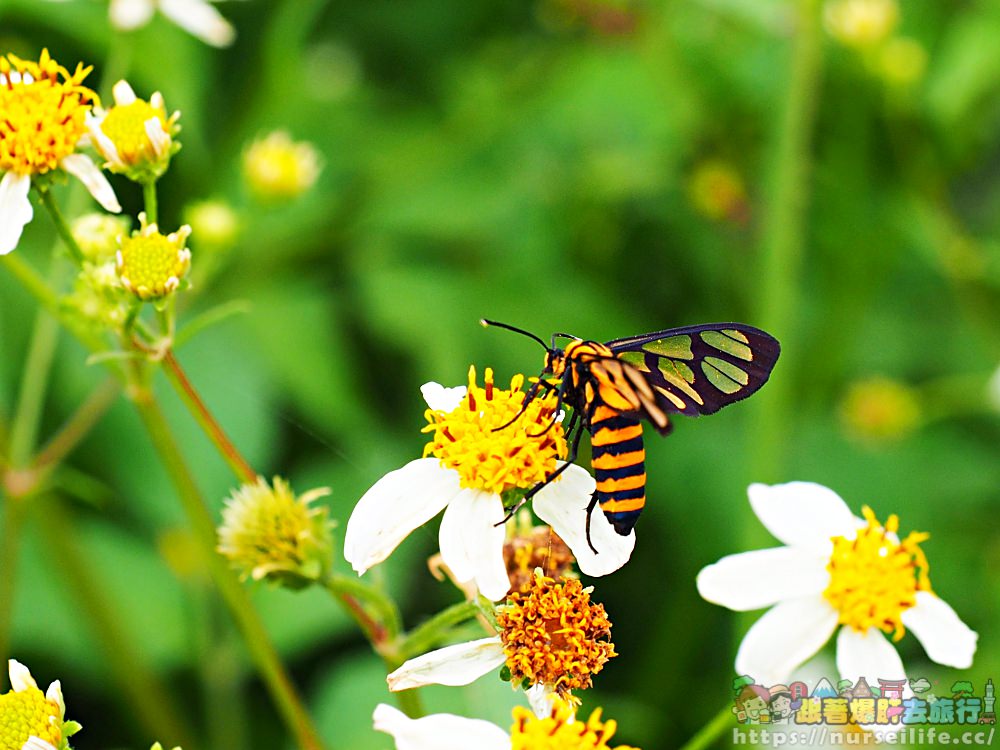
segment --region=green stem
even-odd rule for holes
[[[173,704],[168,691],[159,681],[117,616],[115,608],[100,587],[94,573],[94,564],[79,546],[78,534],[66,517],[65,510],[43,495],[32,498],[31,508],[48,542],[48,554],[64,588],[92,629],[110,673],[121,687],[121,692],[141,724],[156,736],[170,739],[170,744],[180,744],[184,747],[193,747],[193,733]]]
[[[347,611],[363,630],[377,652],[383,653],[387,644],[397,638],[402,630],[400,613],[393,600],[379,590],[353,577],[334,573],[329,573],[321,580],[322,585],[342,603]]]
[[[317,731],[287,673],[244,589],[215,551],[215,525],[173,436],[170,427],[148,388],[143,383],[132,383],[128,392],[176,490],[212,577],[243,635],[246,644],[270,693],[302,750],[320,750],[324,747]]]
[[[402,659],[407,659],[426,652],[435,647],[447,638],[452,628],[457,625],[475,617],[480,611],[479,607],[475,602],[465,601],[449,607],[435,615],[403,636],[398,651]]]
[[[822,41],[820,31],[819,0],[799,0],[790,65],[791,75],[784,104],[777,127],[766,212],[763,221],[760,273],[755,276],[754,296],[761,302],[756,316],[758,324],[777,335],[785,345],[786,354],[771,381],[754,399],[754,446],[754,481],[774,481],[781,476],[789,426],[791,422],[790,402],[795,374],[788,354],[794,345],[796,312],[799,305],[798,285],[804,250],[806,231],[805,221],[810,197],[810,155],[820,81]]]
[[[143,183],[143,191],[145,211],[147,224],[158,224],[158,205],[155,179]]]
[[[726,706],[721,710],[679,750],[702,750],[711,745],[711,743],[722,735],[728,727],[732,727],[733,714],[731,704]]]
[[[37,473],[41,474],[51,469],[63,460],[93,428],[114,402],[121,391],[121,385],[116,379],[108,378],[95,388],[85,401],[67,421],[59,432],[53,436],[32,462],[32,467]]]
[[[168,379],[180,396],[185,405],[237,477],[243,484],[256,482],[258,475],[227,436],[190,381],[171,351],[168,351],[163,359],[164,371]]]
[[[402,711],[408,716],[413,719],[420,718],[426,714],[418,689],[410,689],[397,692],[395,694],[396,701]]]
[[[6,494],[2,507],[4,511],[2,530],[0,530],[0,569],[3,573],[0,577],[0,664],[7,664],[7,660],[12,656],[10,652],[10,637],[17,564],[19,555],[20,531],[23,525],[24,511],[24,499]]]
[[[76,264],[81,267],[84,262],[85,257],[74,237],[71,230],[62,213],[50,189],[38,191],[42,204],[46,208],[52,219],[58,234],[66,246]]]

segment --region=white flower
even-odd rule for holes
[[[836,641],[836,665],[843,679],[905,679],[906,675],[898,653],[884,633],[895,631],[897,641],[909,627],[934,662],[957,668],[970,667],[978,638],[945,602],[930,590],[926,560],[918,545],[927,535],[913,533],[901,541],[897,535],[898,520],[894,515],[881,527],[868,507],[864,509],[865,521],[854,516],[840,497],[830,489],[814,483],[794,482],[775,486],[753,484],[747,490],[752,508],[765,527],[786,546],[731,555],[701,570],[696,581],[700,595],[707,600],[740,612],[771,607],[748,631],[739,648],[734,668],[763,684],[786,682],[793,670],[821,648],[842,623]]]
[[[444,467],[438,457],[416,459],[383,477],[361,497],[348,523],[344,543],[344,556],[360,574],[387,558],[409,533],[444,510],[439,535],[441,557],[459,583],[474,581],[480,592],[494,601],[504,598],[510,586],[502,551],[505,538],[503,501],[499,492],[463,485],[458,469]],[[536,514],[553,528],[573,552],[583,573],[593,576],[605,575],[621,567],[629,558],[635,543],[635,535],[619,536],[598,509],[591,516],[590,538],[598,553],[592,552],[586,538],[586,509],[596,484],[585,470],[572,464],[554,481],[537,493],[531,503]],[[421,389],[430,409],[442,413],[456,411],[467,395],[467,388],[446,388],[432,382]],[[504,431],[482,430],[479,440],[505,440]],[[492,374],[487,370],[489,393],[502,393],[492,387]],[[487,408],[485,401],[475,408]],[[478,465],[480,475],[487,470]],[[480,387],[478,399],[484,401]]]
[[[65,721],[65,704],[59,680],[51,682],[43,697],[27,666],[11,658],[7,663],[12,692],[19,693],[30,692],[27,703],[19,707],[23,719],[29,719],[28,732],[36,728],[39,734],[51,737],[54,730],[57,737],[68,738],[80,730],[80,723],[73,721]],[[20,750],[56,750],[52,743],[33,734],[24,741]],[[17,732],[25,732],[25,727],[16,723],[7,729]],[[0,715],[0,729],[4,728],[2,718]]]
[[[467,750],[474,747],[478,750],[511,750],[511,740],[507,733],[495,725],[484,720],[466,718],[449,714],[435,714],[416,719],[411,719],[398,710],[385,704],[379,704],[373,713],[374,728],[393,736],[398,750]]]
[[[159,10],[162,14],[179,27],[208,44],[217,47],[223,47],[231,45],[235,38],[235,31],[229,22],[206,0],[111,0],[109,13],[112,24],[118,29],[126,31],[135,29],[148,24],[155,10]]]

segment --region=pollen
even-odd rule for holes
[[[92,68],[80,66],[71,74],[50,57],[47,50],[43,50],[38,62],[23,60],[11,54],[0,58],[0,143],[0,172],[13,172],[20,175],[39,175],[57,169],[63,159],[76,151],[78,143],[87,130],[85,120],[98,96],[81,84]]]
[[[538,718],[529,710],[519,706],[514,708],[511,732],[511,750],[636,750],[620,744],[614,748],[608,744],[618,728],[614,720],[601,721],[601,708],[595,709],[586,722],[575,720],[571,707],[558,701],[550,717]]]
[[[156,224],[145,225],[145,215],[140,215],[141,229],[131,236],[122,238],[116,260],[116,266],[119,277],[126,288],[142,300],[161,298],[176,290],[190,267],[191,255],[185,244],[191,230],[186,226],[167,236],[159,232]]]
[[[60,708],[56,702],[47,698],[37,687],[28,687],[17,692],[12,691],[0,696],[0,750],[19,750],[32,735],[48,742],[55,747],[59,747],[62,739],[62,721]]]
[[[557,582],[537,570],[532,585],[527,591],[511,593],[507,603],[498,610],[497,623],[513,684],[543,684],[556,692],[560,697],[569,698],[572,690],[590,688],[594,674],[600,671],[608,660],[617,655],[610,640],[611,624],[602,605],[590,601],[590,589],[585,589],[577,578]]]
[[[524,523],[520,515],[514,531],[504,543],[503,553],[512,590],[526,592],[532,588],[534,579],[534,571],[539,568],[556,581],[573,576],[572,568],[575,558],[566,543],[548,526],[531,527],[530,522]]]
[[[153,119],[158,119],[166,132],[169,126],[165,110],[139,99],[128,104],[115,106],[110,109],[101,124],[101,129],[113,143],[122,161],[127,164],[135,164],[141,161],[152,161],[162,156],[157,151],[157,146],[151,141],[146,128],[146,122]]]
[[[919,544],[930,537],[925,533],[912,532],[901,542],[896,535],[899,523],[897,515],[891,515],[884,527],[879,523],[871,509],[865,505],[862,512],[868,525],[858,531],[856,538],[833,537],[834,549],[827,567],[831,578],[824,596],[839,613],[839,622],[863,633],[873,626],[892,636],[894,641],[900,640],[906,632],[901,617],[904,612],[915,605],[917,591],[931,591],[928,562]]]
[[[433,455],[440,459],[443,467],[457,470],[462,486],[500,495],[509,490],[528,489],[545,480],[556,468],[556,460],[566,455],[567,447],[563,429],[555,414],[556,398],[551,394],[533,399],[518,417],[524,404],[523,375],[514,375],[509,390],[495,388],[492,368],[485,369],[484,386],[477,386],[475,368],[470,366],[468,391],[457,408],[447,413],[430,409],[425,414],[429,423],[422,432],[433,433],[433,439],[425,446],[424,456]]]

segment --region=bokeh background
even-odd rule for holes
[[[1000,226],[1000,7],[996,3],[929,0],[878,3],[845,25],[827,3],[741,0],[424,0],[392,1],[251,0],[218,4],[239,35],[228,49],[211,49],[159,16],[124,40],[109,27],[106,2],[1,0],[0,49],[31,57],[45,45],[62,64],[93,63],[95,85],[110,66],[123,71],[141,97],[162,90],[169,110],[180,109],[183,148],[160,185],[161,227],[175,229],[199,199],[225,200],[241,218],[240,240],[226,253],[192,241],[195,287],[185,296],[186,317],[230,300],[244,300],[249,311],[203,332],[177,355],[239,447],[261,473],[287,475],[298,490],[330,485],[332,514],[343,525],[356,499],[379,477],[421,453],[424,381],[461,385],[470,364],[495,367],[500,380],[541,369],[540,350],[529,340],[476,324],[493,317],[547,336],[557,329],[600,340],[690,323],[736,320],[767,328],[784,344],[772,381],[757,397],[709,418],[679,421],[672,437],[648,439],[649,501],[631,564],[593,585],[610,613],[619,652],[584,699],[619,721],[619,740],[648,749],[679,746],[729,701],[736,644],[756,615],[737,615],[700,600],[694,586],[696,571],[725,554],[773,544],[751,513],[744,490],[751,481],[813,480],[837,490],[858,513],[865,502],[882,518],[899,512],[903,530],[926,530],[933,586],[981,636],[975,666],[963,673],[931,664],[912,635],[898,644],[911,677],[925,676],[943,693],[954,680],[1000,679]],[[153,739],[178,742],[137,718],[137,693],[151,691],[197,749],[291,747],[224,607],[193,560],[179,505],[132,409],[119,402],[69,460],[27,524],[13,582],[12,651],[42,681],[61,679],[70,715],[86,727],[73,743],[80,748],[146,748]],[[327,595],[257,587],[253,597],[331,747],[361,750],[391,747],[369,724],[373,705],[388,700],[381,663]],[[249,141],[277,128],[316,145],[324,165],[317,185],[292,201],[261,207],[250,197],[239,165]],[[459,598],[455,590],[430,578],[424,561],[436,548],[437,523],[432,521],[376,572],[399,598],[410,626]],[[13,412],[38,307],[6,273],[0,276],[0,417],[6,425]],[[104,375],[64,333],[52,364],[41,437],[51,434]],[[235,479],[162,381],[162,398],[203,491],[220,508]],[[426,690],[427,707],[506,723],[518,695],[487,677],[466,689]],[[55,235],[43,219],[29,225],[17,253],[45,270]],[[115,182],[127,213],[141,208],[136,188]]]

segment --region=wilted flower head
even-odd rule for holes
[[[258,580],[269,578],[292,588],[299,588],[319,579],[328,568],[332,547],[327,508],[310,506],[311,501],[330,494],[329,488],[317,488],[296,497],[287,482],[279,477],[274,477],[273,488],[261,477],[253,484],[245,484],[235,491],[227,501],[223,512],[223,522],[219,529],[219,550],[243,576]]]
[[[4,750],[20,750],[25,747],[34,750],[66,748],[65,740],[80,730],[81,726],[75,721],[65,721],[65,706],[59,681],[55,681],[50,684],[45,694],[41,692],[27,667],[12,659],[8,661],[10,681],[12,688],[9,692],[0,695],[0,747]]]
[[[254,195],[265,201],[280,201],[297,197],[313,186],[320,172],[320,157],[315,147],[310,142],[294,142],[286,131],[276,131],[251,143],[243,155],[243,170],[246,181]]]
[[[156,224],[147,224],[145,214],[139,214],[140,228],[128,237],[122,237],[116,257],[117,271],[123,286],[143,301],[161,298],[177,290],[191,266],[191,253],[185,243],[192,230],[186,225],[168,235],[161,234]]]
[[[88,127],[94,146],[106,161],[105,166],[113,172],[125,175],[134,182],[147,183],[156,180],[167,170],[171,156],[181,147],[174,139],[180,129],[178,122],[181,113],[175,112],[168,117],[162,95],[158,91],[147,101],[137,98],[129,83],[121,79],[113,88],[115,105],[106,111],[98,108],[88,120]]]
[[[0,58],[0,205],[0,254],[6,254],[17,246],[23,228],[33,216],[33,210],[27,196],[32,183],[59,169],[78,177],[105,209],[116,212],[121,210],[110,185],[90,158],[77,152],[86,133],[86,118],[98,96],[82,84],[91,69],[79,64],[72,74],[51,58],[44,49],[37,63],[9,55]],[[37,183],[43,190],[48,184]]]
[[[128,218],[95,212],[82,215],[73,221],[71,225],[71,230],[73,237],[83,254],[85,259],[92,262],[97,262],[113,260],[119,247],[119,238],[127,234],[129,230],[130,223]]]
[[[100,328],[121,329],[128,315],[128,296],[117,274],[115,261],[111,260],[103,263],[84,262],[74,284],[73,291],[62,299],[62,305]]]
[[[529,513],[522,511],[518,516],[516,524],[511,527],[504,545],[503,552],[512,591],[525,592],[533,587],[536,569],[542,569],[546,575],[557,581],[567,577],[576,577],[572,568],[575,558],[571,550],[559,536],[549,526],[531,526]]]

